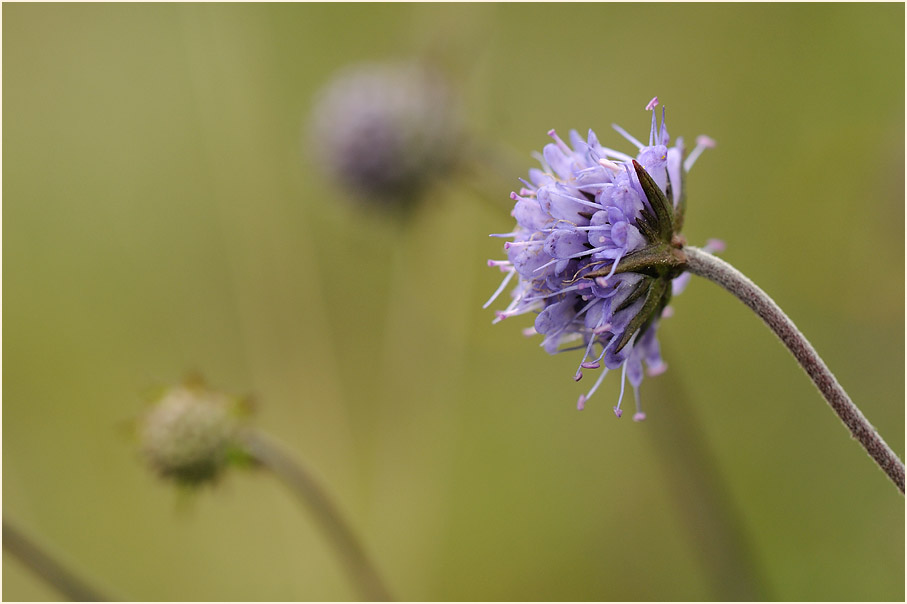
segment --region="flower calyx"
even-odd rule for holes
[[[684,204],[678,203],[676,209],[669,198],[672,190],[669,174],[666,191],[662,190],[641,164],[632,159],[632,164],[648,205],[640,211],[640,216],[636,221],[636,226],[647,242],[646,246],[624,256],[613,270],[605,268],[591,271],[583,275],[587,279],[606,279],[611,275],[625,273],[636,273],[644,276],[620,307],[626,307],[644,296],[645,300],[640,310],[632,319],[614,349],[617,353],[626,346],[636,333],[644,333],[669,303],[672,294],[671,281],[685,271],[686,257],[683,251],[684,239],[679,233],[679,227],[682,223]]]

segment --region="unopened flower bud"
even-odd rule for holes
[[[229,462],[231,452],[235,447],[238,424],[236,413],[236,400],[200,385],[180,385],[169,390],[145,414],[140,424],[139,432],[143,456],[154,471],[161,476],[186,486],[195,486],[214,481]]]

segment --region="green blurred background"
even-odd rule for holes
[[[549,356],[520,333],[528,317],[491,327],[492,311],[480,308],[501,277],[484,263],[503,254],[487,233],[509,231],[508,196],[548,138],[547,129],[595,128],[604,143],[627,150],[612,121],[643,137],[649,125],[643,106],[656,93],[666,106],[671,134],[717,139],[690,174],[686,235],[693,244],[718,236],[729,244],[724,257],[766,289],[802,328],[856,402],[899,454],[904,452],[904,5],[103,5],[5,4],[3,8],[3,253],[4,287],[3,514],[114,598],[147,600],[343,600],[357,597],[322,534],[282,486],[265,473],[237,472],[188,500],[145,471],[129,427],[150,391],[198,370],[217,388],[257,399],[256,422],[316,469],[364,540],[400,600],[698,600],[703,599],[904,600],[904,499],[850,438],[793,360],[755,316],[717,286],[695,279],[659,331],[669,372],[642,385],[647,422],[615,421],[616,376],[578,413],[574,355]],[[429,56],[444,66],[461,92],[471,133],[498,158],[470,182],[457,178],[435,188],[404,228],[355,204],[312,168],[303,147],[314,94],[337,69],[360,60]],[[4,550],[3,599],[28,600],[61,597]]]

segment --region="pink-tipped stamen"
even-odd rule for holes
[[[634,391],[636,407],[636,412],[633,417],[633,421],[637,422],[642,421],[646,418],[646,414],[642,411],[641,406],[638,386],[634,386]]]
[[[559,136],[554,129],[550,129],[547,134],[554,139],[559,148],[567,154],[571,154],[572,150],[566,144]]]
[[[596,339],[595,337],[590,337],[588,343],[585,348],[584,354],[580,364],[580,368],[576,371],[579,373],[582,368],[595,369],[599,367],[597,360],[587,366],[586,361],[591,352]],[[585,312],[599,301],[592,299],[580,312],[577,316]],[[596,328],[600,327],[603,323],[605,319],[604,312],[596,325]],[[594,335],[595,329],[594,328],[593,333]]]
[[[698,158],[706,148],[713,148],[716,146],[716,142],[708,136],[702,135],[697,138],[697,145],[684,162],[683,167],[686,172],[688,173]]]
[[[726,244],[722,239],[714,239],[709,239],[703,247],[703,251],[704,250],[710,253],[723,253],[726,249]]]
[[[654,109],[658,104],[658,98],[659,97],[655,96],[649,102],[646,106],[645,110],[650,111]]]

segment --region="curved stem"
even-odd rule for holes
[[[756,313],[781,340],[794,356],[818,388],[825,399],[852,434],[862,445],[870,456],[891,479],[903,494],[905,489],[905,466],[852,401],[805,337],[774,301],[748,278],[726,262],[700,249],[686,246],[683,250],[687,258],[686,269],[692,273],[713,281],[733,294]]]
[[[253,459],[271,471],[287,485],[311,511],[337,551],[351,578],[356,584],[364,601],[392,601],[391,597],[376,569],[349,525],[343,518],[338,508],[324,489],[304,466],[292,458],[270,438],[262,433],[249,429],[240,436],[246,451]]]
[[[83,601],[90,602],[109,601],[98,592],[66,568],[37,545],[26,535],[3,517],[2,524],[2,547],[13,554],[47,582],[72,601]]]

